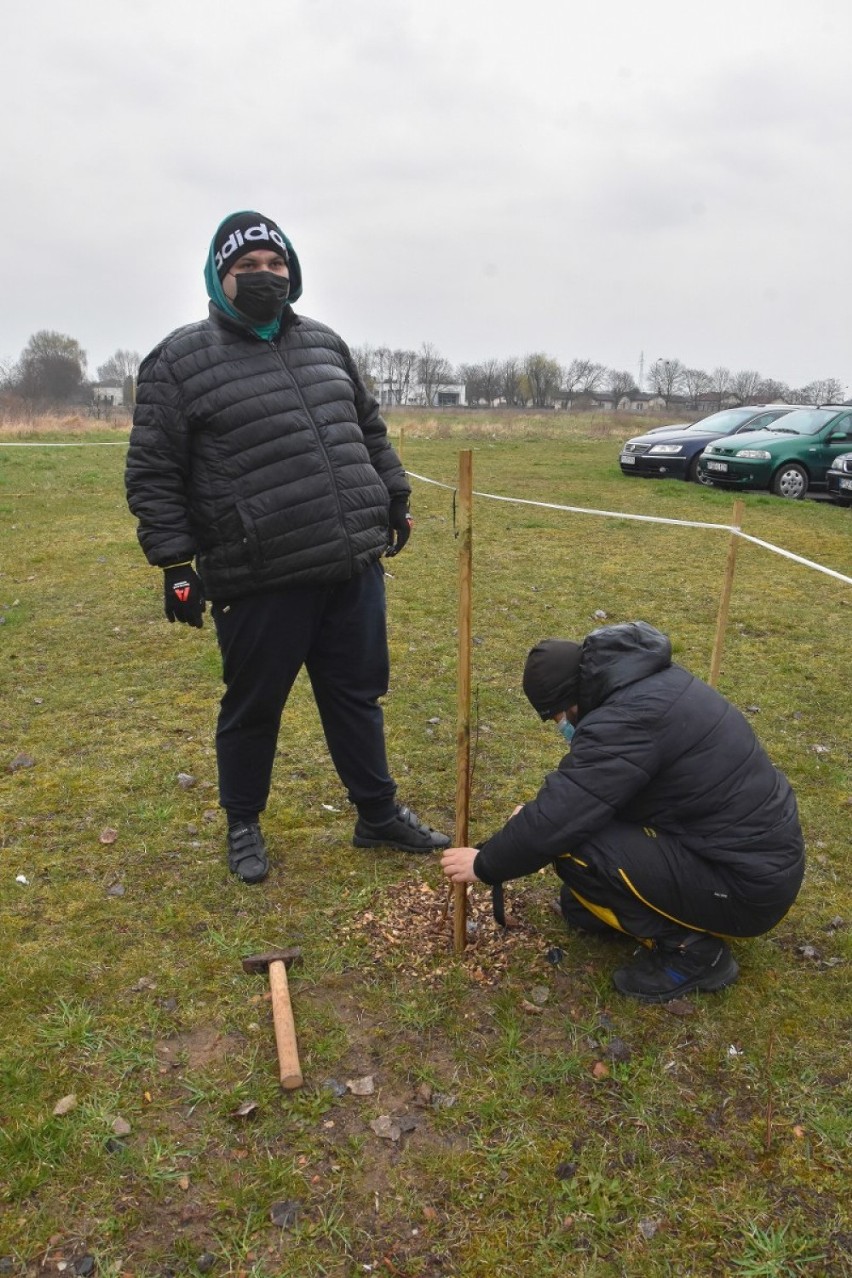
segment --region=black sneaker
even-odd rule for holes
[[[658,944],[651,949],[642,948],[636,952],[632,963],[613,972],[613,983],[620,993],[646,1002],[663,1003],[694,990],[716,991],[737,981],[739,969],[727,944],[718,938],[706,934],[685,947],[668,947]]]
[[[354,830],[353,845],[359,847],[374,847],[385,846],[412,853],[428,853],[445,849],[450,846],[450,838],[422,822],[408,807],[397,805],[396,815],[387,822],[376,824],[369,823],[359,816]]]
[[[269,864],[266,846],[258,823],[254,822],[229,828],[227,837],[228,847],[228,863],[230,871],[235,874],[244,882],[248,884],[258,883],[265,879],[269,871]]]

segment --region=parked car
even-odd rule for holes
[[[720,411],[692,424],[682,424],[656,428],[626,441],[620,455],[620,466],[623,474],[654,478],[669,477],[696,481],[698,457],[710,440],[749,430],[760,429],[793,410],[795,406],[781,405],[753,405]]]
[[[721,439],[708,444],[698,463],[700,481],[723,487],[768,489],[776,495],[790,499],[802,499],[810,488],[826,488],[828,470],[835,458],[849,451],[852,444],[852,409],[848,406],[824,406],[820,408],[796,409],[764,430],[742,434],[731,440]]]
[[[852,505],[852,451],[835,457],[827,473],[827,489],[830,500],[842,506]]]

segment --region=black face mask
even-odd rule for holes
[[[235,276],[236,294],[233,303],[235,307],[241,314],[254,321],[264,323],[269,322],[277,318],[283,309],[289,295],[290,285],[289,279],[269,271],[239,273]]]

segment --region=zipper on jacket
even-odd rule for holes
[[[346,543],[350,575],[353,567],[353,558],[351,542],[346,526],[343,508],[340,499],[335,479],[334,471],[326,448],[312,414],[305,401],[298,381],[286,364],[281,353],[280,348],[274,339],[270,338],[268,344],[275,355],[282,368],[291,380],[295,388],[302,407],[309,421],[326,466]]]

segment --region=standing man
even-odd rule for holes
[[[300,263],[289,239],[272,220],[253,210],[226,217],[213,237],[205,269],[209,317],[171,333],[147,356],[140,368],[126,473],[127,497],[148,562],[163,570],[166,618],[200,628],[208,599],[222,656],[224,688],[216,736],[220,802],[227,815],[228,868],[247,884],[264,880],[270,865],[258,818],[266,806],[282,711],[301,666],[308,671],[332,761],[358,814],[353,841],[359,847],[387,846],[419,854],[445,848],[450,841],[399,803],[388,767],[380,702],[389,685],[383,555],[396,555],[410,539],[409,484],[373,397],[367,392],[345,342],[329,328],[292,311],[303,290]]]
[[[455,883],[482,881],[491,885],[532,873],[551,862],[563,881],[560,901],[567,924],[589,931],[626,933],[644,943],[631,964],[616,969],[612,980],[621,993],[648,1002],[663,1002],[692,990],[718,990],[738,979],[738,967],[723,936],[751,937],[766,933],[784,917],[798,894],[804,872],[804,847],[795,797],[786,778],[773,766],[745,718],[719,693],[672,661],[669,638],[642,621],[596,629],[581,643],[552,639],[537,644],[528,655],[523,678],[524,691],[542,720],[553,721],[571,748],[537,795],[478,849],[451,848],[442,855],[443,872]]]

